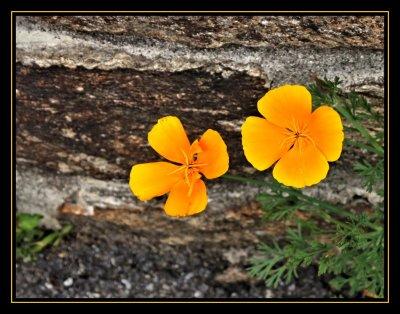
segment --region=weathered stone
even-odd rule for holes
[[[235,283],[240,282],[245,282],[249,281],[249,274],[241,269],[237,267],[231,267],[227,269],[222,273],[216,276],[215,280],[218,282],[225,284]]]
[[[198,137],[209,128],[219,131],[228,142],[232,168],[245,164],[241,147],[240,126],[246,115],[257,114],[255,103],[264,91],[261,80],[239,73],[226,78],[200,71],[188,71],[176,73],[139,72],[134,70],[117,70],[109,71],[53,68],[45,69],[18,66],[16,87],[18,91],[16,112],[17,126],[17,157],[32,162],[39,167],[55,170],[65,173],[82,173],[100,178],[127,178],[133,163],[162,159],[148,146],[147,134],[160,116],[174,115],[180,118],[192,140]]]
[[[135,228],[139,228],[146,225],[148,221],[156,220],[165,215],[162,208],[166,197],[160,197],[148,202],[141,202],[131,194],[127,182],[127,178],[123,180],[101,180],[86,176],[65,174],[38,169],[20,161],[18,165],[16,180],[16,206],[20,211],[40,213],[45,216],[44,225],[53,228],[59,228],[56,218],[65,206],[74,206],[84,215],[100,215],[109,220],[125,224]],[[261,217],[261,211],[259,205],[253,204],[255,197],[261,192],[267,192],[268,189],[243,184],[224,179],[207,181],[209,203],[206,212],[195,218],[189,218],[185,220],[187,224],[207,230],[212,226],[226,220],[237,222],[237,229],[231,228],[230,234],[225,234],[225,238],[235,233],[243,238],[247,232],[242,231],[245,227],[253,235],[255,221]],[[307,194],[336,203],[340,203],[351,209],[353,205],[353,197],[364,203],[356,206],[363,207],[382,201],[375,192],[369,192],[362,188],[360,178],[355,177],[345,170],[332,166],[328,178],[318,185],[303,190]],[[271,231],[271,227],[266,227],[263,234],[277,235],[283,229]],[[159,214],[149,219],[145,213],[151,209],[155,209]],[[172,238],[164,241],[171,242],[177,242]],[[267,178],[271,175],[263,173],[262,176]],[[226,257],[231,260],[236,257]]]
[[[305,45],[277,47],[268,46],[262,47],[248,47],[244,45],[227,45],[212,49],[194,47],[172,41],[162,41],[153,39],[130,36],[121,37],[110,34],[86,34],[72,33],[68,31],[43,29],[40,23],[36,24],[21,17],[17,17],[18,26],[16,34],[16,60],[25,65],[38,65],[42,67],[48,67],[54,65],[75,68],[81,66],[88,69],[96,68],[109,70],[122,68],[142,71],[149,70],[168,72],[179,72],[193,69],[206,71],[213,75],[220,73],[225,77],[243,72],[252,77],[258,77],[264,81],[265,88],[285,83],[299,83],[304,84],[310,82],[314,76],[326,76],[330,79],[338,75],[343,81],[343,87],[347,89],[352,88],[374,96],[383,97],[383,50],[381,46],[372,47],[350,46],[346,45],[330,48],[320,45],[309,47]],[[373,32],[383,34],[383,28],[376,27]]]
[[[240,73],[236,73],[228,77],[194,70],[175,73],[163,72],[141,72],[133,70],[115,70],[111,71],[76,69],[66,69],[55,67],[46,69],[17,66],[17,106],[16,110],[17,130],[17,157],[20,162],[26,162],[42,168],[56,170],[62,173],[79,173],[105,179],[123,179],[128,177],[130,168],[134,163],[162,159],[147,144],[147,133],[160,117],[170,115],[178,116],[183,123],[191,140],[198,138],[206,129],[210,128],[219,131],[228,144],[231,170],[245,170],[249,165],[245,160],[241,146],[240,128],[246,116],[259,115],[256,109],[256,102],[265,92],[262,80]]]
[[[317,47],[322,48],[345,47],[359,47],[379,49],[383,49],[383,38],[384,16],[241,16],[205,16],[41,16],[28,18],[33,22],[57,30],[65,30],[97,36],[103,34],[110,34],[121,38],[128,36],[146,39],[150,38],[167,42],[177,43],[202,48],[218,48],[224,45],[234,44],[250,47]]]
[[[233,269],[223,258],[223,251],[247,249],[252,256],[256,244],[249,238],[236,235],[235,240],[228,236],[235,224],[225,220],[212,229],[204,230],[186,224],[184,220],[171,220],[159,215],[158,211],[150,210],[140,216],[149,218],[145,227],[134,228],[100,219],[90,219],[86,217],[63,217],[75,226],[73,233],[63,240],[60,246],[39,254],[36,263],[17,262],[16,281],[16,298],[23,298],[133,298],[191,298],[196,297],[219,298],[262,298],[266,296],[283,297],[335,297],[326,284],[317,280],[316,271],[311,268],[300,270],[295,292],[290,290],[288,285],[284,284],[272,290],[266,288],[263,282],[245,275],[249,260],[240,262]],[[170,236],[185,238],[190,234],[195,239],[189,243],[166,243],[162,240]]]

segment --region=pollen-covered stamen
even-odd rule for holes
[[[292,127],[288,129],[293,133],[300,133],[301,131],[301,129],[299,121],[292,116],[291,118],[292,122]]]
[[[200,178],[202,176],[198,173],[199,171],[195,166],[197,165],[190,165],[186,167],[184,172],[185,176],[185,181],[188,186],[191,187],[196,178]]]
[[[192,193],[194,185],[194,181],[192,181],[189,186],[188,195],[190,197]]]
[[[185,176],[185,181],[188,186],[190,186],[189,173],[188,174],[189,170],[188,172],[189,169],[186,167],[184,172]]]
[[[188,168],[187,169],[187,178],[186,182],[189,187],[188,194],[189,197],[192,193],[194,186],[195,182],[199,179],[201,178],[201,176],[198,172],[196,168],[196,170]]]
[[[308,140],[315,146],[315,142],[314,141],[308,134],[304,133],[300,135],[302,136],[301,137]]]
[[[292,136],[293,135],[293,131],[289,128],[286,128],[284,134],[287,136]]]
[[[301,128],[298,121],[292,117],[292,124],[294,127],[293,129],[289,128],[286,128],[286,132],[284,133],[289,136],[281,143],[281,149],[283,148],[283,144],[284,146],[288,141],[292,141],[293,139],[293,142],[290,148],[291,148],[298,143],[300,148],[300,139],[304,139],[310,141],[315,147],[315,143],[313,139],[308,135],[307,128],[308,124],[302,126]]]
[[[298,146],[298,148],[299,150],[301,156],[303,152],[302,150],[302,146],[301,143],[302,137],[299,137],[297,141],[296,139],[296,143]]]
[[[208,165],[209,164],[203,163],[196,163],[188,165],[189,168],[198,167],[200,167]]]
[[[291,133],[290,134],[290,135],[283,140],[280,146],[280,148],[281,152],[286,144],[291,144],[287,146],[292,147],[293,144],[296,139],[296,136]]]
[[[183,173],[183,179],[185,182],[189,187],[189,195],[192,193],[193,187],[196,180],[201,178],[201,175],[199,173],[200,169],[198,168],[208,165],[205,163],[197,163],[198,158],[198,154],[196,152],[190,159],[187,153],[183,150],[181,150],[185,160],[185,164],[182,165],[173,171],[168,174],[170,175],[175,174],[182,171]]]
[[[185,159],[185,165],[189,165],[189,160],[188,156],[185,151],[181,149],[181,151]]]

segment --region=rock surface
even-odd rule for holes
[[[75,230],[58,248],[40,254],[34,263],[17,263],[17,298],[132,298],[136,299],[147,298],[249,298],[253,299],[291,297],[337,297],[324,283],[316,280],[316,273],[312,268],[301,271],[299,279],[289,285],[282,284],[276,289],[267,289],[263,283],[248,276],[245,268],[249,266],[248,260],[254,253],[254,243],[247,236],[241,237],[234,244],[228,235],[235,225],[228,219],[206,230],[199,228],[194,221],[188,225],[182,221],[172,221],[162,216],[159,210],[151,209],[144,212],[125,211],[124,216],[132,215],[147,219],[148,223],[133,227],[105,221],[107,210],[96,219],[70,217],[66,218],[75,225]]]
[[[240,16],[236,17],[198,16],[183,17],[141,16],[110,17],[76,16],[18,16],[16,23],[16,153],[17,163],[16,194],[18,210],[44,213],[46,226],[57,228],[59,213],[87,215],[92,217],[70,217],[79,230],[60,249],[41,255],[36,263],[17,265],[17,297],[47,296],[104,297],[235,297],[330,296],[320,282],[307,279],[308,269],[296,288],[282,287],[274,291],[265,289],[263,285],[244,277],[248,260],[260,240],[279,237],[260,223],[260,211],[253,199],[261,189],[221,179],[207,182],[210,201],[207,211],[198,217],[182,220],[167,219],[162,212],[163,197],[146,203],[139,202],[131,195],[127,183],[130,168],[134,163],[161,160],[147,144],[147,133],[158,118],[169,114],[180,117],[192,141],[209,128],[219,131],[228,144],[231,173],[253,174],[261,178],[270,177],[268,173],[255,173],[242,154],[240,129],[242,121],[249,115],[257,115],[256,102],[269,88],[286,83],[308,84],[316,77],[340,77],[346,90],[354,89],[366,95],[378,109],[383,110],[384,47],[383,38],[383,17],[364,16],[320,17],[290,16]],[[353,162],[362,151],[345,150],[341,159],[332,165],[328,178],[321,184],[304,192],[351,207],[355,200],[375,204],[377,196],[361,188],[360,180],[349,171]],[[247,255],[235,263],[227,262],[224,254],[232,248]],[[145,259],[151,264],[147,270],[137,268]],[[108,267],[112,258],[117,262],[114,269]],[[86,270],[80,278],[81,263]],[[302,279],[306,288],[300,290]]]
[[[312,44],[306,45],[293,44],[291,40],[278,37],[280,45],[266,44],[271,36],[265,36],[260,39],[260,47],[252,47],[245,44],[236,44],[222,45],[218,48],[195,47],[172,40],[167,36],[164,40],[134,33],[122,36],[100,32],[72,32],[60,27],[55,29],[49,28],[41,21],[36,19],[32,22],[24,17],[17,17],[16,48],[16,60],[25,65],[38,65],[45,68],[54,65],[71,68],[82,67],[89,69],[133,69],[141,71],[176,72],[195,69],[227,77],[244,73],[250,76],[262,79],[264,88],[285,83],[308,83],[316,76],[332,78],[337,75],[342,79],[345,88],[351,88],[365,92],[371,95],[383,97],[383,47],[381,40],[383,35],[382,18],[348,18],[346,29],[359,29],[360,36],[368,38],[368,44],[360,45],[361,40],[346,44],[326,45],[327,41],[314,35]],[[275,20],[275,26],[285,30],[290,17]],[[332,28],[334,24],[327,23],[324,27],[326,33],[330,33],[332,38],[338,38],[338,34]],[[305,27],[300,27],[291,37],[298,38],[310,31]],[[251,29],[251,19],[245,19],[238,28]],[[170,31],[180,38],[178,30],[171,26]],[[211,33],[218,37],[221,31],[216,27]],[[72,24],[74,19],[66,16],[62,21],[70,19]],[[372,36],[381,39],[369,41]],[[152,25],[150,17],[147,25]],[[110,20],[109,27],[115,25]],[[186,22],[182,19],[181,24]]]
[[[29,17],[32,22],[54,30],[62,30],[95,35],[103,34],[114,35],[119,37],[130,36],[147,39],[153,39],[201,48],[218,48],[224,45],[234,44],[249,47],[316,47],[323,48],[346,47],[360,47],[378,49],[383,49],[383,39],[384,16],[378,16],[240,16],[209,16],[204,16],[71,16],[51,16]]]

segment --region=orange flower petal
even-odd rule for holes
[[[201,153],[199,151],[196,163],[203,166],[199,166],[198,169],[203,173],[206,178],[211,179],[216,178],[224,174],[228,170],[229,166],[229,158],[227,150],[227,147],[219,133],[213,130],[208,129],[202,136],[198,142],[201,149]]]
[[[186,216],[196,214],[202,212],[206,208],[208,199],[207,196],[206,187],[203,181],[200,179],[194,182],[192,189],[190,194],[190,187],[186,182],[182,180],[175,184],[171,191],[164,207],[166,214],[170,216]]]
[[[182,172],[178,171],[179,166],[166,162],[154,162],[152,163],[146,163],[134,165],[131,170],[129,185],[133,194],[143,201],[168,193],[176,183],[178,181],[182,179]]]
[[[289,148],[293,141],[290,141],[283,128],[277,126],[267,121],[266,119],[257,117],[248,117],[242,126],[242,142],[244,153],[247,159],[253,166],[255,168],[259,170],[264,170],[268,168],[284,154]]]
[[[328,161],[336,161],[340,156],[342,149],[343,140],[344,138],[343,127],[340,116],[333,108],[326,106],[321,106],[312,113],[310,123],[308,127],[308,134],[314,141],[319,150],[323,153]]]
[[[303,86],[297,85],[283,85],[283,86],[270,90],[259,100],[257,104],[259,112],[269,121],[279,126],[293,130],[297,130],[307,123],[311,113],[312,107],[312,101],[310,92]]]
[[[190,143],[188,139],[184,129],[180,121],[177,117],[172,116],[169,116],[159,119],[157,123],[148,134],[148,140],[151,147],[158,153],[165,158],[171,161],[183,164],[185,164],[190,147]]]
[[[189,155],[191,161],[193,161],[193,156],[202,152],[202,149],[200,145],[198,140],[196,140],[191,144],[190,148]]]
[[[306,186],[310,186],[319,182],[326,177],[329,169],[328,163],[324,155],[319,150],[319,149],[308,140],[300,138],[296,142],[292,149],[289,150],[276,164],[273,170],[273,177],[279,182],[285,185],[297,188],[302,188]]]

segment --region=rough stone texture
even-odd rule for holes
[[[147,144],[147,132],[160,116],[179,115],[192,141],[208,128],[218,130],[226,141],[229,149],[231,173],[252,174],[261,178],[270,177],[265,173],[256,173],[245,160],[241,147],[240,126],[246,116],[257,115],[256,102],[271,87],[286,83],[310,84],[314,77],[340,77],[346,90],[354,89],[368,96],[376,108],[383,110],[383,17],[270,17],[155,17],[104,17],[42,17],[17,17],[16,44],[16,146],[17,168],[16,194],[18,211],[44,213],[46,226],[57,229],[59,212],[93,216],[72,218],[79,231],[60,249],[40,256],[37,263],[18,265],[18,296],[140,297],[155,296],[213,296],[218,297],[329,296],[319,282],[306,280],[305,289],[285,287],[267,291],[263,286],[244,277],[245,262],[226,264],[223,256],[230,246],[250,257],[260,239],[278,238],[283,226],[268,226],[260,224],[260,211],[253,199],[261,189],[221,179],[207,182],[210,203],[205,213],[194,218],[175,220],[166,218],[162,211],[163,197],[145,203],[139,202],[131,195],[127,183],[130,167],[137,162],[161,160]],[[379,200],[375,193],[367,193],[350,170],[352,163],[364,152],[346,149],[339,161],[333,164],[327,179],[316,187],[305,189],[305,193],[344,204],[349,209],[361,203],[367,207]],[[132,263],[142,264],[142,258],[152,263],[146,271],[135,269],[128,273]],[[115,269],[110,270],[107,265],[112,258],[122,258]],[[81,263],[94,277],[80,277]],[[193,259],[198,259],[199,271],[192,266]],[[186,285],[186,276],[198,278]],[[127,252],[142,251],[140,256]],[[107,237],[98,230],[107,230]],[[95,282],[101,282],[98,292]],[[100,266],[89,267],[96,261]]]
[[[16,60],[25,65],[38,65],[42,67],[48,67],[54,65],[75,68],[79,66],[89,69],[97,68],[108,70],[122,68],[144,71],[149,70],[172,72],[177,72],[194,69],[201,69],[211,74],[220,73],[225,77],[243,72],[250,76],[257,77],[264,80],[264,87],[276,86],[285,83],[308,83],[316,76],[333,78],[338,75],[343,81],[344,87],[358,90],[373,96],[383,97],[383,48],[379,45],[372,47],[360,47],[356,45],[351,47],[347,45],[330,48],[319,45],[311,46],[260,47],[256,48],[243,45],[226,45],[216,49],[197,48],[171,41],[164,41],[127,35],[122,37],[111,34],[92,33],[88,34],[71,33],[64,30],[51,30],[45,29],[39,24],[34,24],[22,17],[17,17],[16,46]],[[376,33],[382,35],[383,29]],[[218,33],[218,29],[213,32]]]
[[[261,80],[239,73],[226,78],[200,71],[186,71],[177,73],[151,72],[142,73],[134,70],[120,70],[108,71],[58,68],[44,69],[17,66],[17,91],[17,157],[35,161],[36,165],[69,173],[83,172],[92,176],[103,178],[127,178],[132,163],[161,159],[147,144],[147,134],[160,116],[173,115],[180,117],[192,141],[209,128],[219,131],[228,142],[231,159],[231,166],[235,168],[240,164],[244,164],[244,156],[241,149],[240,127],[244,116],[257,114],[255,103],[263,93]]]
[[[224,45],[234,44],[250,47],[317,47],[322,48],[345,47],[359,47],[379,49],[383,49],[383,36],[384,16],[265,16],[113,16],[72,16],[52,16],[30,17],[31,21],[57,30],[61,29],[80,33],[93,34],[110,34],[120,36],[133,36],[148,39],[148,38],[187,45],[200,48],[218,48]]]
[[[160,197],[148,202],[141,202],[133,197],[125,180],[100,180],[90,177],[78,175],[69,175],[41,170],[21,162],[18,166],[16,178],[17,192],[16,200],[18,209],[25,212],[40,213],[45,216],[44,224],[48,227],[58,229],[59,225],[55,218],[63,208],[67,212],[78,212],[84,215],[93,215],[95,209],[108,208],[114,208],[117,214],[119,209],[145,209],[150,207],[157,208],[161,213],[166,197]],[[361,183],[359,178],[347,175],[345,170],[334,167],[325,181],[316,186],[304,190],[305,194],[310,195],[336,203],[341,203],[350,209],[354,206],[353,199],[357,199],[357,203],[375,204],[381,200],[375,192],[371,193],[360,187]],[[244,204],[252,202],[258,193],[269,191],[262,188],[221,179],[207,182],[209,202],[206,212],[198,217],[207,217],[213,222],[228,216],[230,210],[236,210]],[[241,216],[236,216],[239,225],[244,222],[240,221]],[[209,228],[205,222],[204,229]],[[74,206],[69,209],[64,206]],[[116,214],[113,218],[118,219]],[[129,224],[127,219],[125,223]]]
[[[229,216],[204,230],[197,219],[186,221],[171,220],[160,214],[159,210],[150,208],[145,211],[132,210],[123,212],[117,215],[119,221],[112,223],[107,221],[110,217],[109,212],[103,210],[95,220],[82,217],[67,217],[75,226],[74,232],[56,249],[40,254],[35,263],[17,263],[16,290],[17,298],[136,298],[254,298],[309,297],[341,297],[328,289],[327,284],[316,280],[316,271],[311,268],[300,271],[298,280],[288,285],[281,283],[277,289],[267,289],[263,283],[248,276],[246,269],[249,265],[249,259],[254,253],[256,236],[243,229],[243,236],[234,236],[237,241],[233,242],[231,230],[238,227],[237,222]],[[243,208],[235,213],[248,223],[258,222],[258,228],[262,228],[256,209]],[[121,225],[121,215],[128,219],[131,226]],[[133,220],[135,227],[131,228]]]
[[[219,74],[212,75],[206,72],[192,70],[175,73],[147,71],[141,72],[134,70],[115,70],[111,71],[78,69],[25,67],[18,65],[16,78],[17,98],[16,118],[17,124],[17,157],[19,161],[64,173],[79,173],[102,179],[127,179],[131,165],[138,162],[155,161],[162,159],[148,145],[147,134],[159,117],[170,115],[178,116],[184,125],[191,140],[198,138],[208,128],[217,130],[227,142],[230,156],[230,169],[234,171],[243,171],[249,168],[241,148],[241,139],[240,128],[246,116],[257,115],[256,102],[265,92],[261,80],[238,72],[226,78]],[[349,159],[350,152],[345,151],[343,156]],[[341,160],[339,164],[346,168],[346,164]]]

